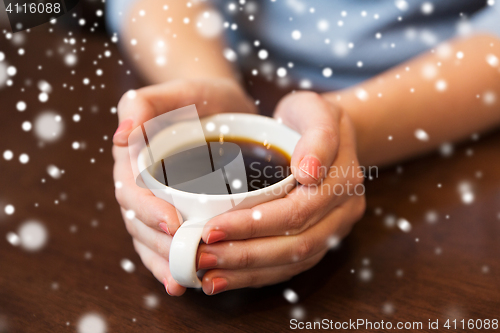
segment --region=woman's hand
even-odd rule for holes
[[[136,184],[132,170],[128,146],[128,137],[132,130],[146,121],[164,113],[188,105],[195,104],[200,116],[224,112],[237,112],[256,113],[255,106],[235,82],[228,79],[205,79],[201,80],[182,80],[151,86],[127,93],[121,99],[118,106],[119,125],[113,139],[114,144],[113,151],[115,162],[114,168],[115,192],[128,231],[133,239],[134,246],[144,264],[158,280],[164,283],[168,294],[178,296],[184,294],[185,288],[176,283],[169,272],[168,257],[172,236],[179,227],[182,218],[173,206],[165,201],[154,196],[149,189],[140,187]]]
[[[205,225],[202,238],[204,242],[198,249],[198,269],[210,269],[203,277],[203,289],[206,294],[215,294],[226,290],[274,284],[288,279],[316,265],[331,247],[347,234],[355,223],[364,213],[365,203],[362,171],[359,167],[356,154],[355,133],[349,118],[341,109],[323,99],[320,95],[308,91],[287,95],[278,105],[275,116],[285,124],[301,133],[302,137],[294,151],[292,158],[292,172],[300,184],[285,197],[248,209],[225,213],[214,218]]]

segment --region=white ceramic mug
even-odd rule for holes
[[[201,287],[201,282],[197,275],[196,268],[196,256],[204,225],[212,218],[230,210],[250,208],[256,205],[285,196],[297,183],[292,175],[270,186],[249,192],[223,195],[209,195],[186,192],[166,186],[155,179],[151,173],[148,151],[145,147],[139,154],[137,161],[139,170],[149,170],[140,174],[144,182],[154,195],[165,200],[176,207],[183,217],[184,221],[173,237],[170,250],[169,259],[170,271],[174,279],[182,286],[197,288]],[[239,138],[247,138],[259,142],[266,142],[282,150],[291,156],[300,137],[298,133],[271,118],[257,115],[234,113],[225,113],[211,116],[200,119],[203,130],[206,138],[219,137],[219,130],[223,128],[224,137],[229,139],[233,136]],[[188,121],[177,123],[158,132],[149,142],[158,154],[166,157],[176,147],[186,146],[192,139],[190,128],[197,125]],[[168,145],[161,144],[169,141]]]

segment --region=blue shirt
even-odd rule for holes
[[[439,0],[430,1],[425,0],[291,0],[231,1],[211,0],[222,15],[225,27],[223,31],[228,42],[228,52],[243,70],[251,71],[284,84],[291,79],[307,89],[328,90],[340,89],[356,84],[403,62],[451,38],[478,32],[494,33],[500,38],[500,0]],[[130,4],[135,0],[107,0],[107,18],[111,32],[118,32]]]

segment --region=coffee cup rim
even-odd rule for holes
[[[264,194],[280,187],[295,183],[295,177],[291,174],[285,178],[273,184],[257,190],[239,193],[229,194],[206,194],[194,193],[176,189],[166,185],[157,180],[149,171],[148,167],[146,166],[145,159],[147,151],[147,147],[144,147],[139,154],[138,157],[139,170],[146,170],[145,174],[141,172],[141,176],[145,176],[149,178],[149,181],[152,181],[160,187],[155,190],[160,190],[192,197],[199,197],[204,196],[212,200],[222,199],[227,200],[228,198],[237,199],[242,199],[249,196]],[[228,118],[229,120],[233,121],[237,118],[242,119],[247,118],[258,119],[265,122],[272,123],[282,128],[295,137],[297,141],[300,139],[300,134],[283,124],[272,118],[256,114],[236,113],[222,113],[199,118],[203,123],[212,119]],[[169,131],[175,126],[181,123],[177,123],[162,130],[155,135],[155,137],[168,130]],[[282,147],[278,147],[292,156],[293,152],[286,150]]]

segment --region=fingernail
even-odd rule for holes
[[[171,235],[171,233],[170,232],[167,224],[162,222],[162,223],[159,224],[159,226],[163,231],[169,235]]]
[[[315,157],[311,156],[307,156],[305,157],[304,157],[299,165],[299,169],[314,179],[317,180],[320,178],[321,164],[319,160]]]
[[[207,237],[207,244],[211,244],[224,239],[226,238],[226,234],[222,231],[213,230],[215,231],[210,231],[210,232]]]
[[[165,289],[168,295],[169,294],[171,296],[173,296],[169,293],[168,288],[168,282],[166,278],[163,280],[163,283],[165,287]]]
[[[127,119],[123,121],[119,124],[119,125],[114,135],[115,136],[121,132],[128,130],[129,130],[132,128],[133,120],[131,119]]]
[[[200,256],[198,264],[198,269],[205,269],[212,268],[217,266],[217,256],[216,256],[212,254],[205,253],[201,253]]]
[[[212,279],[212,290],[211,295],[213,295],[223,291],[227,288],[228,283],[226,279],[224,278],[216,278]]]

